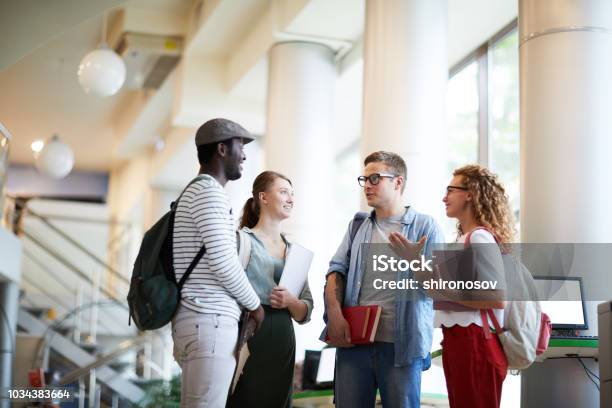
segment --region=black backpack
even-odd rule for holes
[[[175,214],[178,203],[184,192],[192,183],[199,179],[199,176],[189,183],[176,201],[171,204],[171,209],[153,226],[145,233],[133,268],[130,286],[127,297],[130,318],[128,323],[129,325],[132,318],[139,330],[154,330],[162,327],[169,323],[173,317],[180,301],[180,294],[184,283],[206,251],[205,245],[201,248],[177,284],[173,263],[173,233]]]

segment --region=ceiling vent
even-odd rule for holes
[[[126,66],[126,81],[124,88],[135,90],[146,89],[158,89],[180,60],[183,46],[183,37],[155,35],[125,32],[122,36],[116,49],[117,53],[124,59]]]

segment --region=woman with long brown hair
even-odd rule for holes
[[[274,171],[265,171],[257,176],[253,184],[252,195],[245,204],[240,224],[241,230],[247,234],[251,244],[250,256],[245,270],[251,284],[260,298],[265,311],[265,318],[260,329],[248,342],[250,354],[234,392],[228,399],[227,407],[290,407],[295,356],[295,338],[292,319],[301,324],[305,323],[309,320],[313,305],[312,297],[307,282],[299,298],[290,293],[287,289],[278,286],[290,244],[281,231],[281,222],[290,217],[294,202],[292,182],[285,176]]]
[[[500,407],[502,387],[508,367],[505,354],[498,338],[489,334],[494,324],[484,311],[491,308],[499,324],[503,326],[504,290],[503,262],[501,256],[501,248],[512,242],[515,233],[513,217],[505,190],[495,174],[480,165],[468,165],[455,170],[443,198],[447,216],[457,219],[457,242],[474,248],[473,259],[477,280],[498,281],[497,291],[481,291],[477,300],[458,300],[465,310],[436,310],[435,325],[443,330],[443,365],[451,408],[462,407]]]

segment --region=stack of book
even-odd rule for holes
[[[343,307],[342,312],[350,327],[351,337],[351,344],[368,344],[374,342],[382,311],[382,307],[378,305],[367,305],[365,306],[359,306]]]

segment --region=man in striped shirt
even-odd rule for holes
[[[183,286],[179,308],[172,322],[172,334],[174,342],[174,355],[182,370],[181,407],[224,407],[235,366],[234,350],[238,335],[238,322],[242,308],[250,310],[259,327],[265,316],[258,297],[249,282],[237,256],[235,226],[228,198],[223,188],[227,182],[241,177],[242,163],[246,158],[243,149],[243,145],[253,140],[249,133],[237,123],[224,119],[212,119],[199,127],[195,138],[200,166],[199,177],[186,188],[180,199],[176,211],[173,240],[174,266],[178,282],[203,244],[206,248],[206,252]]]

